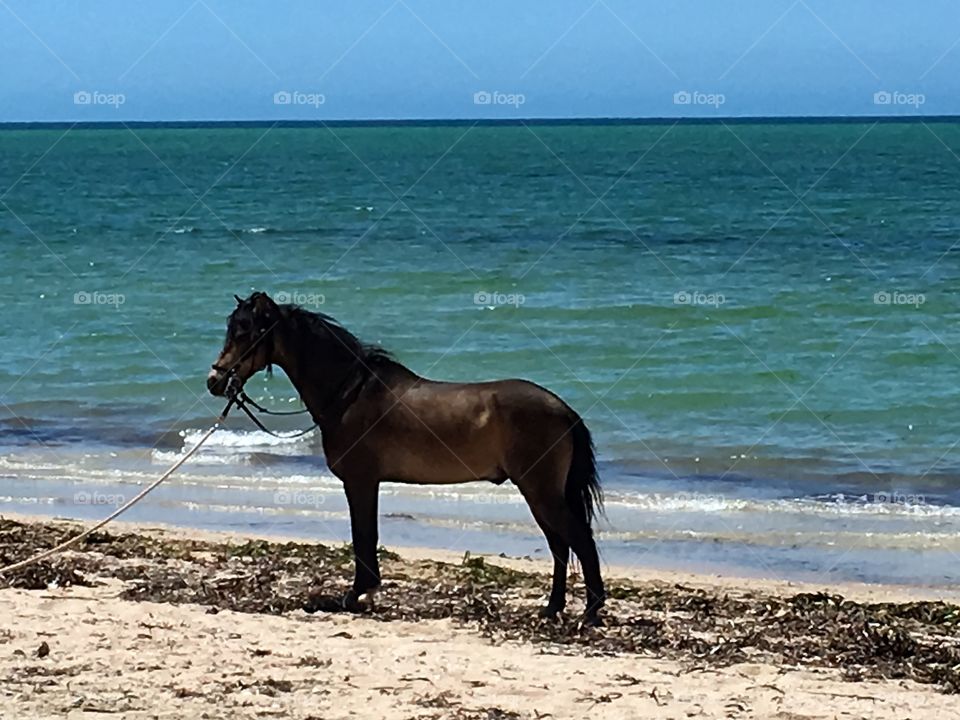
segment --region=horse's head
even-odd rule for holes
[[[237,306],[228,318],[225,343],[207,378],[207,386],[212,395],[221,396],[226,393],[229,378],[232,373],[242,385],[253,375],[271,364],[273,360],[274,331],[281,318],[279,307],[266,293],[254,292],[246,301],[236,296]]]

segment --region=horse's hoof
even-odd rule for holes
[[[344,610],[351,612],[365,612],[373,609],[375,602],[375,589],[368,590],[361,593],[352,589],[343,595],[341,605]]]
[[[361,609],[358,602],[359,594],[354,590],[350,590],[344,594],[341,600],[341,605],[342,609],[352,612],[356,612]]]
[[[580,626],[586,628],[592,628],[603,627],[605,624],[601,617],[595,615],[585,615],[581,620]]]
[[[538,614],[539,618],[544,619],[549,619],[554,620],[558,619],[559,615],[562,611],[562,608],[554,607],[550,605],[547,605],[539,609]]]

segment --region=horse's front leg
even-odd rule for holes
[[[379,483],[374,481],[346,479],[344,483],[350,513],[352,537],[355,560],[355,578],[353,587],[344,598],[344,608],[357,609],[359,597],[378,587],[381,581],[377,554],[378,538],[378,499]]]

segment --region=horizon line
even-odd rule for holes
[[[247,120],[226,119],[148,120],[62,120],[0,121],[0,130],[25,129],[123,129],[129,127],[176,127],[189,128],[236,127],[404,127],[521,126],[525,125],[552,126],[575,125],[667,125],[671,124],[694,125],[741,124],[812,124],[887,123],[960,122],[960,115],[833,115],[745,115],[743,116],[703,117],[692,116],[584,117],[480,118],[384,118],[315,120],[311,119]]]

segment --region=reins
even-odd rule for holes
[[[307,408],[294,411],[274,411],[264,408],[248,396],[243,390],[235,369],[231,369],[228,374],[227,390],[236,404],[260,430],[274,437],[291,439],[303,436],[311,432],[319,426],[316,422],[309,428],[290,434],[280,434],[267,428],[248,406],[252,406],[264,414],[279,416],[288,416],[297,415],[309,412]],[[233,389],[231,395],[231,386]]]
[[[265,414],[277,416],[288,416],[302,414],[309,412],[307,408],[291,411],[274,411],[263,407],[257,403],[244,392],[241,391],[240,398],[244,403],[250,405],[259,411]]]
[[[265,414],[274,415],[295,415],[304,413],[309,411],[306,409],[295,411],[270,411],[262,407],[248,397],[245,393],[241,392],[237,397],[237,405],[260,430],[274,437],[289,439],[300,437],[305,435],[311,432],[319,426],[316,422],[311,426],[303,430],[290,434],[282,434],[272,431],[266,427],[247,405],[251,405]]]

